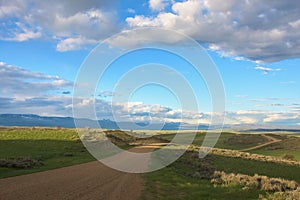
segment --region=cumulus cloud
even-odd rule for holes
[[[11,41],[16,41],[21,42],[33,39],[37,39],[41,37],[42,37],[41,28],[42,27],[28,27],[22,23],[16,22],[16,26],[19,30],[20,31],[10,33],[8,32],[9,35],[7,36],[0,35],[0,40]],[[7,34],[6,32],[5,34]]]
[[[64,96],[43,96],[39,97],[25,97],[27,98],[0,97],[0,113],[36,114],[40,115],[57,116],[72,116],[72,110],[74,105],[81,115],[76,117],[95,119],[108,119],[126,122],[130,121],[147,123],[151,121],[152,123],[171,122],[182,122],[192,124],[199,124],[197,123],[208,125],[210,122],[211,116],[211,112],[203,112],[199,113],[192,111],[173,109],[165,106],[145,104],[141,102],[110,102],[102,99],[84,98],[78,98],[72,99],[72,97]],[[299,111],[291,109],[290,111],[283,112],[259,110],[246,110],[225,112],[225,124],[229,125],[248,124],[265,124],[288,125],[296,125],[300,120]],[[95,114],[88,111],[90,107],[95,108]]]
[[[85,1],[59,0],[49,1],[27,0],[2,0],[0,4],[0,39],[7,40],[23,41],[40,38],[53,39],[58,42],[57,51],[75,50],[83,48],[109,36],[123,29],[127,24],[128,29],[147,26],[160,27],[177,30],[194,38],[199,42],[207,44],[209,49],[217,51],[224,56],[228,56],[260,62],[273,62],[300,56],[300,41],[299,37],[300,27],[300,1],[270,1],[248,0],[230,0],[226,1],[216,0],[191,0],[181,1],[149,0],[149,8],[154,12],[143,15],[137,15],[128,18],[123,21],[118,18],[115,1],[104,1],[90,0]],[[163,37],[165,41],[169,40],[174,43],[179,42],[170,37]],[[154,37],[145,33],[144,38]],[[169,4],[171,9],[164,10]],[[160,40],[162,36],[153,38]],[[127,10],[133,14],[132,9]],[[262,70],[266,72],[271,70]]]
[[[53,39],[58,42],[57,51],[77,50],[83,48],[85,44],[89,45],[109,36],[113,33],[119,30],[117,14],[111,6],[116,4],[114,1],[98,1],[94,0],[78,1],[65,0],[61,1],[55,0],[50,2],[46,1],[30,0],[10,0],[12,1],[5,0],[0,2],[0,25],[1,29],[0,34],[0,39],[4,40],[25,41],[31,39],[43,38],[48,39]]]
[[[85,46],[94,44],[98,41],[97,40],[93,40],[80,37],[75,37],[77,38],[67,38],[62,40],[57,44],[56,49],[57,51],[61,51],[61,52],[65,51],[78,50],[83,49]]]
[[[57,76],[52,76],[41,73],[35,72],[28,70],[15,66],[10,65],[0,61],[0,93],[2,96],[6,96],[25,97],[38,95],[43,94],[47,94],[47,92],[73,87],[73,83],[64,79],[62,79]]]
[[[263,121],[266,123],[277,123],[288,124],[288,125],[292,124],[296,125],[295,124],[299,123],[300,116],[299,112],[291,112],[287,113],[273,113],[268,115]]]
[[[164,10],[167,5],[167,2],[163,0],[149,0],[149,6],[151,10],[156,11],[160,11]]]
[[[6,98],[0,97],[0,113],[3,114],[7,113],[22,114],[35,114],[45,116],[72,116],[71,107],[67,107],[72,103],[72,98],[62,97],[52,97],[49,96],[45,97],[37,97],[15,98]]]
[[[130,27],[138,27],[151,26],[168,28],[177,30],[193,37],[200,42],[208,43],[210,49],[221,52],[222,55],[242,57],[255,61],[271,62],[291,58],[299,57],[300,53],[299,37],[300,25],[299,19],[300,15],[300,3],[296,1],[291,2],[287,1],[284,2],[280,1],[238,0],[221,1],[221,0],[212,1],[208,0],[188,0],[181,2],[174,2],[172,6],[172,10],[168,12],[161,12],[154,16],[147,17],[139,15],[132,17],[126,19]]]

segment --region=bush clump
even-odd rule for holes
[[[300,166],[300,162],[299,161],[283,158],[279,158],[271,156],[262,155],[258,154],[253,154],[246,152],[242,152],[237,150],[233,150],[216,148],[212,148],[210,153],[216,155],[226,156],[229,157],[240,158],[250,160],[255,160],[259,161],[275,163],[291,165],[298,166]],[[191,144],[190,149],[198,151],[200,150],[200,147],[193,145],[192,146]]]
[[[12,168],[27,169],[28,169],[41,166],[43,165],[43,162],[41,160],[30,158],[32,157],[26,157],[24,158],[6,159],[0,159],[0,167]]]
[[[299,200],[300,198],[300,188],[299,188],[296,190],[284,192],[281,192],[269,193],[265,196],[260,196],[260,198],[258,199],[265,200]]]
[[[287,160],[296,161],[295,156],[294,155],[284,154],[282,157],[282,159]]]
[[[182,163],[182,164],[186,166],[186,168],[190,168],[192,170],[185,172],[185,175],[190,177],[204,179],[211,179],[215,171],[215,168],[212,163],[213,159],[214,159],[212,155],[209,155],[202,159],[199,159],[199,157],[198,152],[195,152],[187,151],[185,155],[178,161]]]
[[[244,186],[249,187],[255,187],[262,190],[272,192],[281,192],[292,191],[297,190],[298,186],[298,184],[294,181],[287,180],[280,178],[270,178],[266,176],[261,176],[256,174],[253,176],[246,175],[242,174],[238,174],[230,173],[228,174],[222,171],[222,172],[216,170],[210,182],[216,185],[222,185],[226,186],[235,184]]]

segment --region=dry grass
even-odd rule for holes
[[[241,174],[230,173],[228,174],[224,172],[216,171],[215,172],[211,181],[212,184],[219,185],[229,186],[232,185],[241,185],[247,187],[256,187],[256,188],[270,192],[281,192],[292,191],[297,190],[298,186],[298,184],[294,181],[287,180],[280,178],[270,178],[266,176],[261,176],[256,174],[252,176]]]
[[[260,196],[260,198],[258,199],[265,200],[299,200],[300,198],[300,188],[297,189],[297,190],[282,192],[280,192],[270,193],[265,196]]]
[[[268,150],[277,150],[282,149],[286,150],[295,151],[300,150],[300,145],[299,147],[300,142],[300,138],[298,137],[297,137],[291,136],[293,137],[289,137],[286,139],[281,141],[281,142],[274,144],[271,145],[266,148]]]
[[[239,158],[250,160],[254,160],[258,161],[275,163],[280,164],[285,164],[289,165],[300,166],[300,162],[298,161],[293,160],[290,156],[286,157],[279,158],[277,157],[263,155],[257,154],[253,154],[246,152],[241,152],[241,151],[225,149],[213,148],[211,152],[210,153],[212,154],[230,157]],[[200,149],[200,147],[193,145],[189,147],[191,148],[190,149],[197,151],[201,150]]]
[[[245,146],[255,146],[263,143],[268,142],[268,139],[264,137],[261,135],[256,135],[258,134],[253,135],[243,134],[244,135],[239,134],[228,138],[228,139],[224,141],[224,143],[230,145],[234,146],[238,145]]]

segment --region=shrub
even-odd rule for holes
[[[279,178],[270,178],[266,176],[262,176],[255,174],[254,176],[250,176],[242,174],[227,173],[218,171],[215,171],[215,172],[211,181],[211,183],[215,184],[216,185],[222,185],[226,186],[234,184],[236,184],[249,187],[255,187],[259,189],[271,192],[279,192],[292,191],[297,189],[298,185],[295,181],[291,181]]]
[[[187,151],[186,154],[178,161],[185,165],[189,167],[192,167],[193,171],[191,172],[186,172],[185,175],[196,178],[207,179],[211,179],[215,171],[215,168],[212,163],[212,159],[213,159],[212,155],[209,155],[202,159],[199,159],[198,154],[197,152],[193,152]]]
[[[294,155],[284,154],[282,157],[282,159],[287,160],[296,161],[295,156]]]
[[[252,154],[247,152],[243,152],[235,150],[223,149],[216,148],[212,148],[210,154],[212,154],[230,157],[240,158],[250,160],[255,160],[259,161],[275,163],[292,165],[299,166],[300,166],[300,162],[299,161],[291,160],[269,156],[257,154]],[[190,148],[191,150],[198,151],[200,150],[200,147],[193,145],[191,145]]]
[[[281,192],[269,193],[265,196],[260,196],[260,198],[258,199],[265,200],[299,200],[300,198],[300,190],[299,188],[296,190],[284,192]]]
[[[44,165],[42,164],[44,163],[40,160],[34,159],[30,157],[26,157],[24,158],[6,159],[0,159],[0,167],[13,168],[27,169],[36,167]]]

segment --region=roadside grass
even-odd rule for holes
[[[288,150],[284,149],[274,150],[269,150],[265,148],[267,147],[263,148],[262,148],[254,150],[248,151],[249,153],[260,154],[269,156],[280,157],[284,157],[286,155],[291,155],[296,159],[294,160],[300,161],[300,150]]]
[[[278,157],[282,157],[286,155],[292,155],[296,160],[300,161],[300,139],[299,137],[291,136],[280,136],[282,137],[278,139],[282,139],[282,141],[263,147],[259,149],[249,151],[249,153],[261,154],[265,155]]]
[[[245,174],[253,176],[255,174],[263,175],[274,178],[282,178],[290,180],[294,180],[299,183],[300,183],[300,167],[296,166],[281,164],[266,162],[253,160],[249,160],[238,158],[234,158],[216,155],[212,155],[215,157],[213,164],[217,170],[226,172],[227,173],[238,173]]]
[[[202,162],[201,160],[195,160],[190,158],[188,152],[178,160],[167,167],[157,171],[149,173],[144,175],[145,184],[145,188],[142,194],[141,198],[142,200],[161,199],[219,199],[258,199],[259,195],[265,195],[265,191],[258,190],[255,188],[248,188],[245,190],[242,186],[238,185],[232,185],[228,187],[224,187],[219,185],[213,185],[208,178],[199,178],[198,176],[194,176],[195,172],[201,174],[204,169],[206,165],[204,165],[204,168],[199,169],[199,165],[197,165],[197,161]]]
[[[141,198],[146,200],[151,199],[258,199],[260,195],[265,196],[267,192],[253,187],[243,187],[242,185],[232,184],[227,187],[220,185],[213,185],[208,177],[212,174],[212,170],[221,171],[228,173],[238,173],[252,176],[256,174],[267,176],[273,178],[281,178],[289,180],[294,180],[300,184],[300,167],[288,165],[272,163],[260,161],[241,159],[209,154],[206,158],[202,159],[197,158],[197,153],[193,152],[194,156],[190,156],[191,152],[186,152],[181,158],[167,167],[155,172],[152,172],[144,175],[145,183],[145,189]]]
[[[210,183],[210,180],[200,179],[189,177],[176,173],[176,164],[174,165],[152,173],[144,175],[145,179],[145,190],[140,199],[144,200],[157,199],[164,199],[168,200],[179,199],[192,199],[190,200],[199,199],[227,199],[231,200],[250,199],[258,199],[259,194],[264,194],[264,191],[259,191],[253,188],[246,190],[242,190],[242,187],[237,185],[228,187],[215,186]]]
[[[74,129],[54,128],[32,127],[31,128],[25,127],[0,127],[0,160],[8,161],[20,158],[28,158],[41,161],[42,165],[27,169],[8,167],[0,167],[0,178],[8,177],[26,174],[74,165],[94,161],[95,159],[86,149],[79,138],[77,131]],[[123,149],[128,149],[134,147],[131,143],[138,142],[134,137],[117,130],[113,131],[109,131],[105,130],[107,137],[116,145]]]
[[[61,129],[39,128],[2,128],[0,131],[0,159],[10,159],[32,157],[30,158],[41,160],[43,164],[42,166],[26,169],[21,169],[0,167],[0,178],[8,177],[53,169],[93,161],[94,159],[88,152],[80,141],[76,131],[72,129]]]

